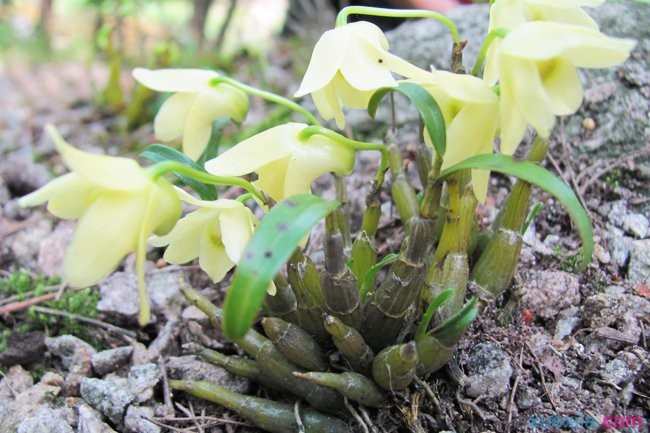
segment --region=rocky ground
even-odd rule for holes
[[[650,356],[647,339],[650,322],[650,158],[650,71],[650,7],[631,1],[611,2],[594,13],[606,33],[640,39],[632,59],[618,69],[584,73],[586,103],[579,113],[564,120],[557,128],[547,167],[571,182],[592,215],[596,232],[596,257],[585,273],[576,273],[575,258],[579,242],[564,211],[545,193],[534,196],[545,208],[526,234],[522,258],[512,290],[477,319],[448,367],[394,397],[394,410],[368,414],[379,431],[519,432],[541,430],[584,431],[592,429],[583,422],[615,415],[643,421],[646,431],[650,422]],[[16,198],[39,187],[63,170],[50,142],[41,134],[44,123],[55,123],[70,142],[81,147],[113,154],[123,152],[125,139],[129,146],[152,142],[150,126],[126,135],[119,118],[99,112],[90,102],[94,89],[87,84],[88,71],[72,64],[47,64],[34,67],[12,65],[0,71],[0,92],[8,109],[0,113],[0,426],[0,433],[216,432],[258,432],[231,413],[201,401],[168,392],[168,379],[181,378],[208,380],[242,393],[264,393],[258,386],[194,357],[186,350],[191,342],[228,352],[236,350],[211,329],[206,316],[183,301],[178,285],[189,283],[220,304],[224,286],[211,287],[196,267],[167,266],[155,250],[149,256],[148,280],[156,322],[142,330],[136,327],[137,303],[132,259],[96,288],[78,292],[63,288],[56,278],[74,224],[53,220],[42,210],[22,210],[16,204]],[[389,35],[394,51],[421,66],[446,66],[448,39],[434,22],[415,22],[400,27]],[[486,8],[478,6],[452,12],[468,42],[465,62],[469,65],[486,25]],[[509,178],[494,176],[490,199],[480,210],[483,223],[489,224],[512,182]],[[361,207],[369,172],[377,161],[363,157],[360,173],[348,179],[352,209]],[[407,151],[417,137],[413,112],[397,104],[401,142]],[[381,254],[396,249],[400,231],[390,231],[380,246]],[[358,115],[352,123],[356,132],[372,136],[366,116]],[[390,230],[393,222],[388,204],[381,224]],[[99,82],[106,76],[101,68],[91,71]],[[330,195],[326,178],[318,186]]]

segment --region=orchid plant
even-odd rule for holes
[[[584,96],[577,69],[616,66],[628,57],[635,42],[605,36],[581,7],[599,5],[604,0],[495,0],[490,8],[490,27],[470,75],[463,71],[463,42],[452,20],[433,11],[348,7],[339,12],[335,28],[326,31],[316,45],[296,97],[310,95],[321,118],[344,128],[346,109],[366,109],[373,116],[385,94],[402,93],[420,112],[423,132],[416,159],[422,190],[416,191],[406,173],[393,128],[382,143],[362,142],[324,126],[310,111],[289,99],[245,84],[213,71],[190,69],[134,70],[135,80],[155,91],[172,93],[153,120],[156,137],[163,142],[182,141],[182,153],[168,146],[152,145],[143,155],[156,163],[144,168],[131,159],[85,153],[66,143],[51,126],[47,129],[70,172],[22,199],[25,207],[46,203],[54,216],[80,221],[66,256],[63,278],[73,286],[90,286],[108,276],[128,253],[135,252],[143,327],[151,321],[144,269],[147,246],[165,247],[164,260],[181,265],[196,259],[215,284],[236,268],[222,311],[191,288],[183,288],[187,298],[201,308],[250,358],[231,357],[201,348],[201,356],[233,372],[303,399],[313,408],[301,412],[283,403],[240,395],[206,382],[172,381],[172,387],[223,404],[269,432],[318,432],[349,432],[349,426],[339,418],[344,410],[341,396],[372,408],[386,404],[386,391],[398,391],[447,364],[458,340],[478,313],[481,305],[498,297],[511,284],[522,243],[522,235],[531,220],[530,197],[533,184],[547,191],[565,206],[582,239],[582,265],[590,264],[593,247],[591,222],[571,188],[538,164],[544,159],[556,117],[576,112]],[[376,25],[363,21],[348,23],[350,14],[436,19],[449,29],[453,42],[451,71],[424,70],[391,53],[385,35]],[[303,123],[285,123],[256,134],[212,158],[209,144],[213,121],[224,116],[240,123],[246,116],[251,95],[287,107],[303,118]],[[356,152],[377,152],[381,159],[367,197],[360,230],[352,236],[343,179],[354,170]],[[375,243],[381,211],[379,197],[388,172],[391,180],[390,195],[406,232],[399,251],[379,258]],[[518,178],[491,228],[479,226],[475,207],[486,199],[491,170]],[[325,217],[324,261],[318,265],[303,252],[310,230]],[[326,172],[334,174],[337,200],[325,200],[312,194],[311,183]],[[512,157],[530,125],[537,134],[524,160]],[[236,187],[243,193],[234,199],[217,198],[214,185]],[[344,368],[331,366],[325,354],[335,349],[343,358]],[[264,336],[252,328],[262,308]],[[169,181],[171,173],[199,197]],[[181,218],[182,201],[195,209]],[[254,207],[264,214],[260,221],[253,214]],[[476,296],[467,302],[468,290]]]

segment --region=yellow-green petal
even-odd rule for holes
[[[46,129],[67,166],[78,175],[95,184],[109,189],[122,190],[133,190],[142,189],[150,184],[150,179],[136,161],[128,158],[107,156],[88,153],[79,150],[66,143],[53,126],[47,125]]]
[[[228,272],[235,265],[228,256],[223,245],[218,241],[213,238],[208,232],[202,237],[200,245],[199,266],[206,272],[213,282],[217,282],[222,280]]]
[[[200,69],[164,69],[152,70],[144,68],[135,68],[132,73],[134,78],[142,85],[153,90],[161,92],[197,92],[203,90],[208,86],[211,79],[219,76],[218,72]]]
[[[217,157],[206,162],[205,167],[207,171],[215,175],[228,176],[238,176],[250,173],[269,163],[285,158],[291,153],[292,145],[297,139],[297,134],[308,125],[298,123],[287,123],[266,130],[237,144]]]
[[[242,204],[241,207],[237,207],[221,211],[219,220],[221,236],[221,239],[227,254],[232,262],[238,263],[240,259],[245,247],[250,239],[253,231],[252,214],[250,210]]]
[[[19,200],[19,204],[24,207],[36,206],[48,202],[48,211],[59,218],[66,219],[76,219],[80,217],[90,204],[93,196],[92,192],[95,187],[75,173],[68,173],[53,180],[41,188],[23,197]]]
[[[66,253],[63,268],[64,278],[67,283],[74,287],[86,287],[96,284],[111,273],[128,253],[135,251],[148,202],[148,195],[137,195],[121,192],[103,193],[96,199],[80,219],[72,241]]]
[[[169,97],[161,106],[154,120],[154,131],[157,139],[164,141],[171,141],[181,137],[184,129],[187,116],[197,96],[196,93],[179,92]]]

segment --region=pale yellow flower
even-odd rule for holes
[[[182,190],[177,189],[181,199],[198,208],[179,220],[173,230],[164,236],[150,239],[151,244],[158,247],[167,246],[163,257],[167,262],[175,264],[182,264],[192,261],[198,257],[200,266],[215,283],[222,280],[227,273],[238,263],[246,245],[251,237],[255,227],[255,219],[251,211],[239,201],[224,199],[213,201],[198,200]]]
[[[318,110],[325,120],[335,119],[338,127],[342,128],[346,125],[342,107],[365,109],[372,94],[379,88],[396,86],[396,81],[391,72],[410,77],[420,69],[388,52],[388,41],[379,27],[368,22],[360,21],[345,25],[326,31],[315,45],[310,62],[299,89],[295,94],[296,98],[310,93]]]
[[[299,123],[287,123],[269,129],[245,140],[213,159],[206,162],[205,167],[208,172],[221,176],[239,176],[255,172],[258,176],[257,185],[272,198],[277,201],[296,194],[310,193],[312,181],[323,174],[330,172],[341,174],[348,174],[354,166],[355,152],[347,147],[321,135],[314,135],[304,141],[300,139],[299,134],[307,125]]]
[[[613,38],[606,36],[595,29],[565,24],[545,22],[531,22],[520,26],[509,34],[503,41],[499,56],[501,75],[500,84],[500,102],[501,152],[508,154],[512,154],[523,137],[528,124],[534,127],[538,134],[548,138],[554,125],[556,115],[566,115],[574,113],[582,103],[583,91],[577,68],[600,68],[614,66],[626,60],[635,44],[632,40]]]
[[[498,97],[483,80],[469,75],[452,73],[443,71],[434,71],[418,78],[416,82],[422,86],[436,99],[445,120],[446,128],[446,149],[442,166],[443,170],[472,156],[480,154],[491,154],[498,125]],[[482,202],[487,195],[489,171],[483,170],[472,170],[472,185],[477,199]],[[429,135],[425,130],[424,137],[425,141],[433,148]]]
[[[47,202],[49,211],[58,217],[65,219],[80,219],[73,238],[66,252],[63,268],[64,281],[75,287],[86,287],[96,284],[112,272],[127,254],[136,251],[140,283],[143,284],[143,269],[147,238],[153,233],[164,234],[170,231],[180,216],[181,208],[180,202],[171,184],[163,178],[154,181],[133,159],[92,154],[79,150],[66,143],[52,126],[47,129],[66,165],[72,172],[55,179],[40,189],[20,199],[21,206],[35,206]]]
[[[161,106],[154,120],[154,131],[157,139],[167,142],[182,138],[182,151],[194,160],[198,159],[207,147],[212,131],[212,124],[218,117],[229,117],[239,122],[245,118],[248,110],[248,97],[244,92],[227,84],[222,83],[214,87],[209,84],[212,79],[220,75],[213,71],[197,69],[172,69],[150,70],[136,67],[133,72],[134,78],[142,85],[156,91],[174,93]]]
[[[490,9],[489,31],[499,28],[513,30],[523,23],[534,21],[555,22],[582,26],[598,30],[598,25],[582,7],[598,7],[606,0],[496,0]],[[491,44],[487,54],[483,78],[491,84],[495,84],[499,78],[498,50],[502,40],[497,38]]]

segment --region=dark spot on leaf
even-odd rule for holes
[[[286,231],[288,228],[288,224],[283,222],[282,222],[277,225],[277,230],[280,231]]]
[[[285,202],[286,206],[290,207],[294,207],[298,205],[293,201],[291,200],[286,200]]]
[[[245,260],[252,260],[254,257],[254,253],[251,251],[246,251],[244,257]]]
[[[267,258],[271,258],[273,254],[272,255],[272,251],[268,250],[264,252],[264,257]]]

